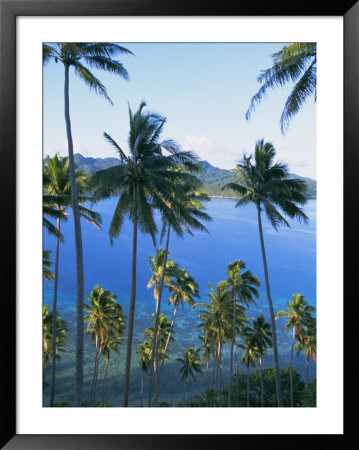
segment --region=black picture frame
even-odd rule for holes
[[[339,2],[315,1],[290,2],[279,0],[255,0],[214,2],[210,0],[48,0],[0,0],[0,145],[1,191],[4,195],[2,203],[3,209],[1,252],[3,262],[1,271],[2,287],[2,335],[1,356],[3,377],[2,394],[1,448],[10,449],[153,449],[207,448],[224,447],[233,441],[239,446],[268,444],[268,440],[275,441],[275,447],[287,446],[289,441],[296,447],[310,442],[313,446],[319,439],[328,438],[336,445],[344,446],[353,430],[354,415],[348,414],[344,418],[344,435],[294,435],[253,435],[188,435],[184,434],[172,435],[16,435],[16,301],[16,169],[16,17],[21,16],[259,16],[342,16],[344,20],[344,233],[347,238],[344,242],[345,262],[353,261],[357,231],[357,223],[354,218],[357,202],[354,177],[358,174],[359,110],[359,2],[354,0],[343,0]],[[348,390],[351,384],[348,378],[353,371],[353,354],[355,305],[356,299],[350,297],[349,292],[354,291],[353,280],[356,267],[352,265],[353,270],[344,272],[344,282],[346,299],[344,312],[345,322],[345,392],[344,401],[347,411],[354,398]]]

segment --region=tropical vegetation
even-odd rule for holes
[[[269,274],[271,259],[264,242],[266,235],[264,220],[277,232],[281,224],[289,228],[291,219],[307,224],[308,218],[303,208],[308,198],[309,180],[290,174],[287,164],[276,160],[277,152],[272,142],[261,139],[256,142],[253,154],[243,153],[233,171],[218,169],[201,160],[195,152],[184,149],[173,139],[163,136],[167,118],[163,115],[149,110],[143,100],[134,112],[128,104],[127,149],[107,132],[102,132],[105,144],[117,157],[102,159],[87,158],[74,154],[69,104],[70,68],[89,87],[112,103],[107,90],[91,69],[107,71],[128,80],[128,72],[115,56],[132,54],[125,47],[110,43],[54,43],[43,45],[43,64],[62,62],[65,72],[65,118],[68,157],[53,156],[43,159],[43,227],[49,233],[54,249],[43,248],[43,283],[51,287],[52,305],[43,304],[42,333],[44,388],[50,406],[110,407],[114,403],[124,406],[170,407],[316,407],[316,379],[309,379],[310,363],[314,369],[317,358],[315,308],[304,299],[304,294],[294,293],[285,310],[275,311]],[[233,204],[237,209],[251,204],[256,217],[250,226],[258,233],[259,243],[251,237],[258,253],[253,252],[264,273],[252,273],[242,258],[242,251],[233,238],[235,253],[221,268],[223,279],[207,279],[207,291],[202,290],[190,261],[184,265],[172,242],[185,238],[198,239],[210,231],[212,218],[204,205],[217,195],[235,197]],[[292,81],[296,84],[286,103],[281,119],[282,132],[310,95],[316,92],[316,44],[292,43],[273,56],[273,66],[259,77],[262,87],[252,99],[247,115],[247,119],[267,90]],[[82,242],[81,218],[101,230],[102,218],[91,206],[112,198],[107,240],[111,246],[123,236],[125,227],[130,226],[130,256],[119,246],[111,250],[114,258],[105,263],[126,283],[121,263],[128,256],[130,293],[114,292],[110,277],[107,290],[96,279],[98,274],[91,274],[90,291],[85,294],[84,278],[86,266]],[[73,305],[76,316],[74,327],[65,322],[71,313],[60,308],[61,289],[59,271],[60,243],[65,243],[65,223],[72,213],[74,221],[76,300]],[[74,401],[69,403],[56,394],[56,362],[60,363],[73,338],[75,342],[75,367],[73,373]],[[171,403],[165,397],[170,372],[172,383],[183,385],[183,400]],[[148,261],[146,277],[138,276],[139,253]],[[278,346],[278,333],[287,334],[290,330],[292,334],[285,349]],[[147,288],[149,303],[144,314],[141,295]],[[289,365],[280,367],[279,350],[288,356]],[[201,263],[205,273],[207,258],[216,258],[209,248]],[[305,368],[305,382],[301,376],[297,362]],[[183,345],[183,333],[190,333],[189,342]],[[294,286],[290,293],[301,291],[301,286]],[[86,357],[86,371],[84,379],[84,357]],[[271,273],[271,280],[280,274]],[[265,300],[269,311],[262,307]]]

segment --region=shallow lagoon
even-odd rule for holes
[[[181,239],[172,234],[170,245],[170,257],[193,276],[200,286],[201,301],[207,301],[208,281],[213,285],[224,278],[228,263],[238,259],[244,260],[248,269],[262,281],[258,303],[247,312],[249,317],[263,313],[269,319],[259,238],[256,209],[252,204],[236,210],[234,200],[213,198],[205,207],[214,221],[206,224],[209,234],[197,231],[194,237],[187,235]],[[295,293],[301,293],[311,305],[316,305],[316,200],[309,200],[304,209],[310,220],[308,224],[290,221],[291,229],[281,226],[277,233],[267,221],[263,220],[264,235],[269,271],[271,290],[275,311],[285,308],[286,302]],[[108,199],[94,206],[94,210],[102,214],[102,232],[87,223],[82,222],[86,295],[97,284],[116,293],[118,302],[124,307],[124,313],[128,315],[131,274],[132,226],[127,220],[124,224],[121,234],[111,247],[108,234],[109,225],[117,199]],[[55,402],[68,401],[72,403],[73,397],[74,367],[75,350],[74,335],[76,291],[73,221],[71,216],[61,227],[66,241],[60,247],[58,308],[62,318],[68,322],[70,338],[61,362],[57,364],[57,381]],[[198,347],[199,343],[197,336],[198,310],[187,308],[177,311],[175,341],[171,348],[170,360],[165,363],[159,400],[174,403],[183,399],[178,364],[173,361],[190,345]],[[134,337],[134,344],[143,340],[142,333],[147,326],[152,326],[151,315],[155,307],[152,290],[148,290],[146,286],[151,275],[147,256],[156,254],[150,236],[139,235],[138,246],[137,290]],[[108,394],[109,402],[115,406],[121,406],[122,402],[125,349],[125,343],[120,356],[112,355],[110,360]],[[137,407],[140,403],[140,384],[142,375],[134,347],[131,374],[130,404]],[[84,399],[88,398],[94,358],[94,347],[86,335],[85,345]],[[282,320],[277,323],[280,362],[281,366],[289,365],[290,337],[284,333]],[[195,382],[189,380],[187,390],[194,393],[205,389],[205,377],[198,376]],[[53,284],[44,281],[44,302],[51,305]],[[54,250],[51,255],[54,260],[55,239],[44,231],[44,248]],[[167,292],[162,300],[161,311],[171,318],[173,308],[167,305]],[[304,356],[300,355],[294,363],[304,378],[305,363]],[[102,399],[101,370],[100,364],[98,393],[98,400]],[[266,359],[265,366],[273,365],[271,352]],[[223,367],[227,366],[228,351],[224,350]],[[310,377],[315,376],[315,366],[310,362]],[[48,389],[44,390],[44,405],[48,405]],[[44,372],[47,381],[50,374],[50,367]]]

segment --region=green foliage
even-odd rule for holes
[[[302,392],[301,397],[301,406],[304,407],[316,407],[316,396],[317,398],[316,389],[316,379],[313,379],[308,385]]]
[[[275,372],[274,368],[268,368],[263,370],[264,400],[264,407],[276,407],[277,403],[275,379]],[[254,407],[261,407],[261,399],[260,376],[259,369],[250,374],[250,405]],[[238,394],[239,400],[237,404],[236,399],[236,375],[233,376],[232,406],[246,406],[246,391],[247,387],[245,374],[240,373],[238,379],[238,386],[239,384]],[[290,380],[289,382],[290,371],[290,367],[285,367],[280,370],[280,377],[283,406],[288,408],[290,405]],[[294,404],[296,407],[301,406],[301,396],[304,389],[304,384],[299,373],[294,368],[293,373]]]

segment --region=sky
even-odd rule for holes
[[[167,119],[162,135],[163,139],[172,138],[186,150],[192,150],[215,167],[233,169],[244,153],[251,154],[258,139],[272,142],[277,152],[277,159],[288,164],[291,173],[316,179],[316,104],[311,97],[291,122],[284,136],[280,130],[279,120],[287,97],[294,85],[269,91],[249,120],[244,118],[252,97],[261,86],[257,81],[258,74],[272,65],[271,55],[282,48],[286,43],[119,43],[135,54],[117,56],[129,73],[129,82],[113,74],[91,69],[106,87],[114,106],[91,90],[70,71],[70,112],[75,153],[93,157],[117,157],[114,148],[104,140],[103,132],[108,133],[126,152],[128,132],[128,104],[134,112],[144,100],[147,105],[146,110],[159,113]],[[62,64],[53,61],[43,69],[43,154],[52,156],[56,153],[67,156],[67,146],[64,115],[64,70]]]

